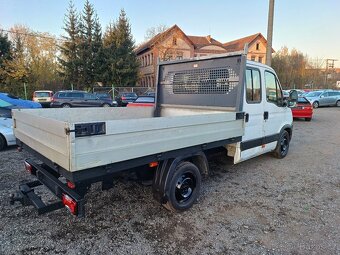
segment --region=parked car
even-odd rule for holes
[[[16,140],[14,135],[13,132],[13,126],[11,117],[11,109],[6,107],[0,107],[0,151],[4,149],[5,147],[16,144]]]
[[[11,110],[14,109],[22,108],[23,107],[16,106],[9,103],[1,99],[0,100],[0,117],[5,118],[11,118]]]
[[[297,103],[295,107],[291,108],[292,112],[293,118],[303,118],[307,121],[311,121],[313,114],[313,107],[311,103],[309,102],[307,98],[303,97],[299,97],[297,101]]]
[[[25,100],[10,94],[6,93],[0,93],[0,99],[1,99],[6,102],[11,104],[17,106],[24,108],[40,108],[42,107],[40,103],[34,102],[29,100]]]
[[[95,94],[86,92],[84,91],[78,91],[72,90],[74,91],[60,91],[56,93],[53,97],[51,104],[51,107],[60,107],[64,108],[77,107],[109,107],[113,106],[112,99],[108,99],[104,98],[102,99],[98,98]]]
[[[47,90],[38,90],[40,91],[36,91],[33,93],[33,97],[32,100],[39,103],[44,107],[49,107],[53,97],[53,91]]]
[[[116,99],[118,106],[125,106],[129,103],[131,103],[135,101],[138,97],[138,95],[136,93],[132,92],[122,92],[124,93],[120,93],[116,98]]]
[[[327,90],[323,91],[314,91],[310,92],[304,96],[312,103],[313,107],[313,108],[317,108],[320,106],[336,106],[340,107],[340,91]]]
[[[117,106],[117,102],[114,100],[112,100],[112,98],[110,94],[108,93],[94,93],[99,99],[103,99],[110,100],[112,102],[112,106]]]
[[[151,96],[140,96],[133,102],[128,104],[127,107],[154,107],[155,103],[155,97]]]
[[[150,92],[150,91],[145,94],[147,96],[151,96],[155,97],[155,92]]]

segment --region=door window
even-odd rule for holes
[[[277,105],[281,105],[282,103],[282,95],[281,91],[280,86],[274,74],[270,72],[266,71],[265,74],[266,93],[266,97],[267,101],[273,103]]]
[[[246,99],[247,103],[260,103],[261,101],[261,85],[260,74],[259,70],[251,69],[247,69],[246,72]]]

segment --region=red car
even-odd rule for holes
[[[290,108],[293,110],[292,111],[293,118],[303,118],[307,121],[311,121],[313,113],[313,107],[309,101],[304,97],[299,97],[296,105],[294,108]]]
[[[127,107],[154,107],[155,103],[155,97],[151,96],[140,96],[132,103],[128,103]]]

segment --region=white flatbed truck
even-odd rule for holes
[[[244,51],[198,59],[165,62],[158,64],[158,77],[155,107],[121,108],[89,108],[13,110],[13,124],[19,150],[28,150],[34,158],[25,160],[26,170],[36,176],[36,181],[20,184],[18,192],[11,197],[11,202],[19,201],[25,205],[34,205],[40,214],[65,207],[74,215],[85,216],[85,195],[92,183],[102,182],[102,189],[112,188],[114,177],[126,171],[134,171],[140,174],[144,172],[153,173],[153,197],[170,211],[182,211],[191,207],[197,199],[200,190],[202,177],[208,174],[209,168],[206,154],[213,148],[223,148],[236,163],[273,150],[278,158],[283,158],[287,154],[292,133],[292,115],[288,105],[296,99],[297,94],[293,92],[289,102],[283,98],[280,84],[274,71],[268,66],[247,60]],[[47,204],[34,193],[34,187],[44,185],[60,199],[55,203]]]

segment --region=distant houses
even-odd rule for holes
[[[156,35],[148,41],[141,45],[135,50],[141,65],[140,68],[140,78],[137,86],[148,87],[155,87],[155,77],[158,58],[161,61],[167,61],[172,60],[206,56],[243,50],[245,45],[248,44],[248,59],[264,63],[265,60],[267,41],[260,32],[256,34],[235,40],[230,42],[222,43],[213,38],[209,35],[205,36],[196,36],[186,35],[176,24],[165,31]]]

